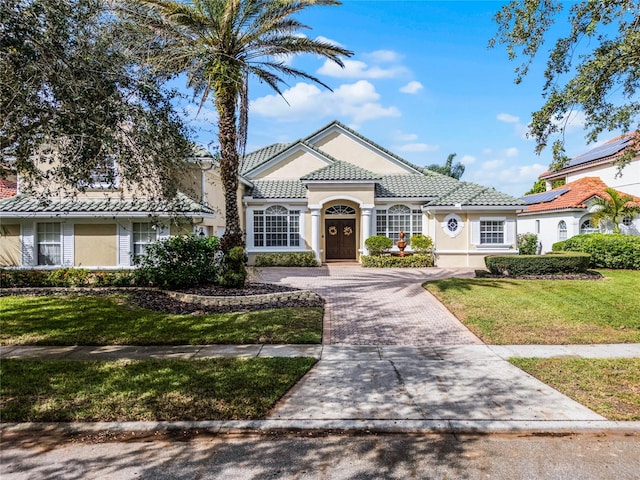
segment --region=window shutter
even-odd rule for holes
[[[74,224],[68,223],[62,223],[62,264],[65,266],[74,266]]]
[[[120,223],[118,225],[118,266],[131,266],[131,251],[132,247],[131,240],[131,223],[126,221],[124,225]]]
[[[475,245],[479,245],[480,243],[480,221],[478,220],[472,220],[471,223],[471,243]]]
[[[516,220],[506,220],[505,225],[505,244],[516,244]]]
[[[22,224],[22,266],[32,266],[36,264],[34,231],[34,224],[32,223]]]

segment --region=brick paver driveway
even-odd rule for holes
[[[360,345],[400,345],[423,346],[477,344],[482,343],[458,321],[446,308],[420,285],[427,280],[457,276],[473,276],[472,269],[375,269],[363,268],[357,264],[345,264],[335,263],[316,268],[265,268],[256,273],[256,281],[284,284],[317,292],[327,301],[326,306],[324,344]]]

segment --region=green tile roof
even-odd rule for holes
[[[247,154],[241,159],[240,168],[240,174],[243,175],[266,162],[289,147],[292,144],[284,143],[279,143],[270,145],[253,152]]]
[[[283,199],[287,198],[294,199],[301,199],[306,198],[306,194],[307,190],[301,182],[297,180],[255,180],[253,183],[253,188],[248,191],[248,195],[256,199]]]
[[[459,181],[446,176],[431,172],[428,172],[423,175],[419,174],[409,174],[391,175],[383,176],[380,182],[376,184],[375,198],[432,198],[450,191]]]
[[[428,203],[429,206],[454,206],[458,205],[469,206],[517,206],[525,204],[522,201],[514,197],[495,190],[495,189],[467,182],[460,182],[449,191],[441,195],[436,199]]]
[[[0,213],[22,213],[26,214],[45,213],[85,213],[89,214],[102,213],[106,215],[117,213],[196,213],[214,215],[216,212],[210,208],[200,204],[182,193],[178,193],[173,200],[156,200],[121,198],[81,198],[73,197],[61,199],[44,199],[29,195],[19,195],[0,201]]]
[[[314,171],[300,178],[303,181],[371,181],[380,180],[382,176],[347,162],[337,160],[332,164]]]

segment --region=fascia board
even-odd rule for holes
[[[244,173],[244,176],[252,178],[260,174],[279,163],[297,150],[302,150],[313,155],[317,158],[329,165],[333,163],[330,159],[323,155],[319,152],[301,142],[297,142],[287,148],[273,157],[273,158],[249,171]]]

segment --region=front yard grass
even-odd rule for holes
[[[512,358],[510,362],[571,398],[600,414],[610,420],[631,421],[640,421],[640,359],[599,359],[553,358],[546,359],[534,358]]]
[[[0,365],[0,416],[3,422],[138,421],[217,420],[263,418],[287,390],[292,386],[312,367],[316,360],[308,357],[289,358],[213,359],[191,360],[148,360],[140,361],[124,360],[104,362],[61,360],[29,360],[3,359]]]
[[[464,279],[451,278],[427,283],[423,286],[433,294],[462,322],[484,342],[490,344],[579,344],[602,343],[640,343],[640,271],[607,270],[601,272],[605,278],[601,280],[534,280],[482,278]]]
[[[65,296],[10,296],[0,297],[0,345],[154,345],[280,343],[304,344],[321,343],[323,309],[310,307],[273,309],[253,312],[176,315],[137,308],[129,304],[124,296],[108,296],[69,295]]]

